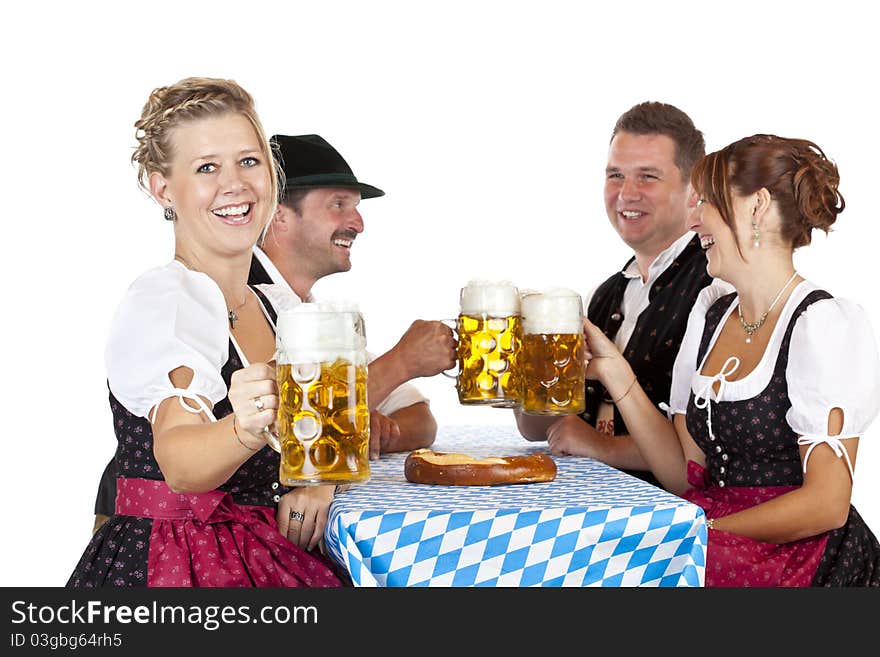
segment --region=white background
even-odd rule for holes
[[[710,151],[756,131],[813,139],[839,164],[847,207],[834,231],[796,254],[799,271],[834,294],[859,301],[880,329],[880,301],[875,293],[877,154],[880,150],[876,119],[876,24],[853,2],[514,2],[308,2],[152,2],[15,3],[5,16],[0,52],[3,71],[0,138],[4,214],[2,419],[0,585],[62,586],[90,538],[97,481],[115,446],[105,384],[103,348],[111,316],[126,287],[140,273],[172,258],[172,232],[159,207],[139,191],[129,158],[134,144],[133,125],[151,89],[193,75],[233,78],[253,94],[268,133],[320,133],[340,150],[362,180],[385,189],[387,196],[363,202],[366,230],[353,247],[353,271],[324,279],[315,294],[358,299],[365,314],[371,352],[388,350],[413,319],[454,316],[459,288],[472,277],[508,278],[521,287],[566,286],[585,292],[624,263],[630,254],[608,223],[601,196],[609,132],[619,114],[642,100],[661,100],[682,107],[705,133]],[[459,406],[451,381],[440,376],[418,381],[441,424],[513,424],[509,411]],[[880,530],[880,422],[861,441],[853,501],[875,531]]]

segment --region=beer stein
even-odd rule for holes
[[[585,409],[585,368],[583,334],[583,307],[581,297],[573,291],[559,288],[524,295],[521,300],[523,332],[523,343],[521,357],[522,369],[523,400],[521,406],[522,412],[538,415],[561,415],[582,413]]]
[[[276,374],[279,398],[277,418],[277,445],[271,445],[281,453],[279,480],[283,485],[336,484],[369,481],[369,413],[367,403],[367,359],[364,321],[359,311],[326,304],[304,303],[278,314],[276,333]]]
[[[457,320],[453,320],[458,339],[458,371],[456,375],[444,374],[457,379],[458,401],[464,405],[489,405],[508,408],[517,406],[521,400],[522,390],[519,363],[522,336],[519,295],[516,287],[512,283],[472,281],[460,291],[460,310]]]

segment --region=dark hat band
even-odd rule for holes
[[[354,176],[341,173],[323,173],[287,178],[285,181],[288,186],[293,185],[304,185],[309,186],[326,184],[330,186],[334,183],[343,183],[347,186],[358,186],[358,181]]]
[[[317,188],[334,187],[359,189],[362,199],[368,199],[383,196],[385,192],[379,188],[360,182],[352,175],[337,173],[326,173],[285,178],[285,189],[289,190],[305,188]]]

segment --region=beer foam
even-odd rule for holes
[[[327,362],[342,357],[357,365],[365,356],[366,340],[363,320],[355,304],[336,302],[304,303],[279,313],[276,328],[277,359],[279,364],[289,363],[293,364]]]
[[[581,298],[575,291],[564,288],[552,288],[539,292],[526,295],[522,298],[522,322],[524,334],[572,334],[581,333],[583,329],[582,315],[583,311],[583,306]]]
[[[484,314],[495,317],[506,317],[520,314],[520,297],[517,289],[512,283],[505,281],[494,282],[479,280],[472,280],[461,290],[460,301],[460,310],[461,314],[480,316]]]

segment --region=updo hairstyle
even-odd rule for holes
[[[816,144],[808,140],[787,138],[766,134],[757,134],[740,140],[707,155],[696,164],[691,175],[691,182],[698,195],[717,208],[722,218],[736,235],[736,229],[733,219],[732,199],[734,194],[746,197],[765,187],[777,205],[781,219],[780,234],[782,240],[794,250],[811,242],[811,233],[814,228],[827,232],[845,206],[845,200],[838,190],[839,174],[837,167]]]

